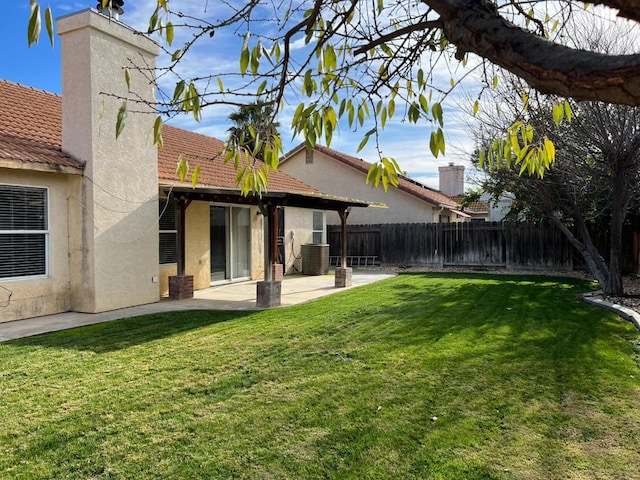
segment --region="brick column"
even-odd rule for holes
[[[336,267],[335,270],[335,288],[341,288],[348,287],[352,285],[352,268],[348,267]]]
[[[169,276],[169,298],[174,300],[178,300],[190,298],[193,298],[194,287],[193,284],[193,275],[186,275],[182,276]]]
[[[273,281],[277,281],[279,282],[283,280],[284,273],[283,272],[283,264],[272,264],[272,279]]]

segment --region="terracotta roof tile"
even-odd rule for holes
[[[223,142],[216,138],[177,128],[166,124],[163,128],[163,148],[159,149],[158,162],[159,178],[174,183],[178,180],[175,173],[177,162],[180,154],[184,154],[191,167],[200,166],[201,170],[198,184],[202,186],[234,189],[238,188],[235,182],[236,171],[232,163],[225,163],[222,151],[224,146]],[[319,193],[316,189],[280,171],[272,172],[268,176],[267,191],[278,192],[296,192],[300,193],[309,192]]]
[[[54,94],[6,81],[0,79],[0,148],[0,160],[11,160],[46,165],[52,167],[70,167],[79,170],[83,167],[82,163],[63,153],[61,149],[61,98]]]
[[[474,213],[478,214],[483,213],[489,213],[490,209],[489,203],[482,201],[475,201],[464,207],[464,211],[468,213]],[[462,196],[457,196],[452,198],[460,205],[464,197]]]
[[[423,200],[439,206],[442,205],[453,208],[457,207],[457,202],[439,191],[428,187],[415,180],[400,174],[398,188],[403,191]],[[324,146],[316,145],[316,150],[361,172],[366,176],[372,164],[356,157],[345,154]],[[305,148],[305,144],[302,143],[284,155],[281,161],[285,161],[294,154]]]
[[[0,160],[12,160],[35,164],[45,164],[52,167],[71,167],[82,170],[82,163],[65,154],[61,149],[62,101],[60,96],[0,79]],[[184,154],[192,167],[200,164],[201,170],[199,185],[222,188],[237,189],[235,182],[236,173],[232,164],[225,164],[222,156],[223,142],[215,138],[177,128],[166,124],[163,129],[164,147],[158,152],[158,175],[160,180],[176,183],[178,179],[175,173],[176,163],[180,154]],[[271,172],[268,177],[268,190],[278,192],[319,193],[317,190],[281,172]]]

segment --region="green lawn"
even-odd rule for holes
[[[187,312],[145,316],[0,344],[0,478],[137,479],[163,478],[330,479],[638,479],[640,472],[640,333],[615,315],[577,301],[578,295],[594,286],[577,280],[511,276],[422,274],[401,276],[295,307],[261,312]]]

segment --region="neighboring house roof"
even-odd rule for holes
[[[84,166],[81,162],[62,152],[62,98],[58,95],[0,79],[0,166],[34,170],[61,171],[68,173],[81,173]],[[201,168],[198,186],[237,190],[235,169],[233,163],[225,163],[222,152],[223,142],[217,139],[171,126],[166,124],[163,128],[163,148],[158,150],[158,179],[170,183],[179,183],[175,171],[179,155],[183,153],[192,168],[199,164]],[[312,187],[282,172],[273,172],[268,173],[268,190],[277,192],[320,193]]]
[[[15,168],[26,168],[34,170],[59,171],[70,173],[81,173],[84,165],[63,152],[61,148],[62,115],[61,110],[61,97],[53,94],[0,79],[0,165]]]
[[[464,207],[464,211],[470,214],[475,215],[481,215],[483,214],[488,215],[490,211],[490,207],[488,202],[483,201],[475,201],[470,203]],[[458,196],[452,197],[459,205],[463,202],[464,196],[460,195]]]
[[[404,175],[400,175],[398,188],[403,191],[412,195],[422,200],[438,206],[444,206],[463,216],[469,216],[456,210],[457,206],[457,202],[451,198],[436,190],[428,187]],[[346,165],[359,171],[366,176],[372,164],[363,160],[317,144],[314,149]],[[284,155],[280,162],[285,162],[294,155],[306,149],[306,144],[302,143]]]

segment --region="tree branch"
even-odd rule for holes
[[[404,27],[395,31],[379,37],[365,45],[361,46],[354,50],[354,55],[360,55],[365,53],[369,50],[373,48],[396,38],[398,38],[419,30],[438,29],[443,27],[442,21],[438,20],[431,21],[424,21]]]
[[[444,32],[448,40],[460,49],[474,53],[500,66],[526,80],[529,85],[543,93],[551,93],[582,100],[601,101],[636,106],[640,105],[640,54],[614,56],[569,48],[549,41],[508,22],[499,15],[489,2],[482,0],[421,0],[441,15],[444,25]],[[615,3],[628,5],[640,2],[640,0],[616,0],[601,3],[611,6]]]

